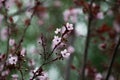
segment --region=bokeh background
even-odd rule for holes
[[[86,35],[87,37],[88,21],[89,14],[84,6],[89,4],[91,0],[82,0],[83,2],[82,4],[80,0],[39,0],[41,3],[39,7],[31,20],[31,23],[27,30],[25,34],[24,40],[22,43],[22,47],[26,49],[26,58],[28,61],[25,62],[23,66],[25,67],[29,66],[29,61],[30,59],[31,60],[34,66],[34,68],[38,68],[41,64],[42,62],[40,54],[39,56],[40,51],[41,53],[42,47],[38,42],[42,33],[45,37],[47,42],[47,52],[51,51],[52,47],[52,41],[54,37],[56,28],[61,28],[67,22],[74,24],[74,30],[69,36],[68,43],[74,48],[74,52],[73,53],[70,57],[69,59],[60,60],[45,66],[44,68],[45,70],[48,74],[50,80],[67,80],[66,77],[68,71],[70,73],[69,78],[68,80],[78,80],[80,71],[83,64],[83,52],[84,54]],[[94,9],[94,14],[93,19],[91,24],[90,39],[88,51],[88,58],[86,72],[86,76],[89,78],[86,80],[95,80],[95,76],[98,72],[99,73],[104,77],[108,68],[108,65],[111,59],[114,48],[118,40],[120,31],[120,11],[119,4],[120,4],[119,0],[97,0],[93,3]],[[11,32],[10,38],[15,40],[16,44],[20,39],[23,33],[25,26],[26,22],[25,24],[26,19],[30,18],[32,12],[31,8],[36,4],[34,4],[35,0],[7,0],[6,7],[8,10],[8,17],[12,17],[13,23],[14,24],[10,24],[10,28]],[[1,3],[0,4],[0,53],[1,55],[6,53],[7,37],[7,28],[4,15],[5,13]],[[119,80],[120,64],[120,55],[118,54],[114,63],[110,80]],[[11,75],[15,74],[19,74],[19,79],[17,80],[20,80],[20,72],[16,70],[12,70],[7,77],[7,80],[11,80],[12,79]],[[30,74],[30,72],[28,71],[23,70],[24,78],[25,80],[29,80]],[[118,50],[119,54],[120,50]]]

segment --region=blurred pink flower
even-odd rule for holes
[[[60,0],[55,0],[54,3],[55,8],[56,7],[60,7],[62,5]]]
[[[1,75],[4,76],[8,75],[10,71],[8,70],[6,70],[2,72]]]
[[[78,14],[79,16],[82,12],[83,13],[81,9],[75,8],[71,8],[73,9],[68,9],[63,12],[64,21],[66,21],[66,22],[70,20],[71,21],[74,23],[76,23],[78,19]]]
[[[7,40],[8,32],[7,33],[7,28],[2,28],[1,31],[1,35],[0,33],[1,39],[3,41]]]
[[[75,51],[74,47],[70,46],[67,48],[67,49],[69,53],[73,53]]]
[[[96,15],[97,19],[103,19],[104,17],[104,16],[103,12],[101,12],[97,13],[97,17]]]
[[[6,3],[6,8],[8,9],[12,7],[15,3],[14,0],[7,0]]]
[[[13,74],[12,76],[12,80],[18,80],[18,74]]]
[[[95,80],[102,80],[103,78],[102,74],[101,73],[97,73],[95,76]]]
[[[0,65],[0,73],[3,69],[4,65]]]
[[[9,45],[12,46],[15,44],[15,40],[14,39],[10,39],[9,41]]]

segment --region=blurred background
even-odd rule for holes
[[[31,17],[33,10],[32,8],[35,6],[35,0],[7,0],[5,4],[7,5],[5,7],[2,3],[2,0],[0,0],[0,61],[2,62],[2,55],[6,53],[7,46],[8,30],[7,32],[8,26],[7,28],[6,20],[9,24],[10,32],[10,39],[14,39],[16,44],[18,43],[22,36],[25,28],[25,25],[28,25],[29,21],[31,18],[31,22],[26,31],[23,42],[22,41],[21,47],[25,49],[26,51],[26,56],[25,56],[27,61],[23,63],[23,67],[26,67],[23,70],[24,79],[29,80],[31,74],[29,70],[25,71],[26,68],[32,65],[34,69],[39,68],[39,67],[42,63],[42,57],[38,54],[42,51],[42,47],[39,43],[39,39],[40,41],[41,34],[43,34],[46,40],[47,50],[47,52],[50,52],[52,48],[52,41],[54,37],[56,28],[60,28],[68,22],[73,24],[74,25],[74,29],[69,36],[68,40],[68,44],[69,44],[73,51],[69,59],[59,60],[53,63],[49,64],[44,67],[44,69],[48,74],[49,80],[78,80],[80,71],[81,73],[81,68],[83,64],[83,58],[85,46],[85,42],[88,31],[88,28],[89,14],[87,10],[89,6],[91,0],[37,0],[41,2],[40,3],[35,13],[32,18]],[[88,79],[86,80],[102,80],[103,77],[105,77],[109,62],[110,62],[115,45],[117,42],[119,37],[120,29],[120,0],[95,0],[93,3],[93,9],[92,14],[93,14],[91,23],[90,34],[90,40],[89,44],[88,53],[87,65],[85,71],[85,73]],[[118,54],[115,61],[113,66],[111,75],[110,76],[110,80],[120,80],[119,76],[120,71],[119,66],[120,68],[120,55]],[[19,71],[16,70],[2,70],[2,64],[0,66],[0,71],[1,75],[0,76],[2,77],[3,72],[8,71],[7,77],[8,78],[4,80],[12,80],[12,75],[17,74],[18,76],[18,80],[20,80],[21,76],[19,72]],[[7,10],[8,21],[5,17],[6,12],[4,8],[4,6]],[[99,74],[101,79],[95,79],[96,75],[97,75]],[[118,53],[120,52],[120,49],[118,49]],[[10,49],[13,48],[10,45]],[[13,51],[8,51],[11,52]]]

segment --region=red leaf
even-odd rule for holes
[[[76,67],[73,65],[71,65],[71,69],[76,70]]]
[[[111,29],[108,25],[104,24],[98,29],[97,28],[97,32],[100,33],[104,33],[110,31]]]
[[[109,32],[109,36],[112,40],[113,39],[116,37],[116,32],[113,30]]]
[[[27,26],[30,25],[30,19],[26,19],[25,22],[26,27]]]
[[[11,17],[9,17],[10,22],[13,23],[13,18]]]

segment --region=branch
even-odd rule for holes
[[[30,22],[25,28],[21,37],[18,43],[18,45],[15,52],[13,53],[15,53],[19,50],[20,46],[24,39],[25,35],[25,34],[27,30],[30,25],[32,19],[34,15],[36,10],[35,9],[36,6],[39,6],[37,4],[32,8],[34,9],[32,14],[29,20],[31,20],[28,22]]]
[[[29,80],[34,80],[38,75],[39,77],[41,73],[42,72],[38,73],[40,69],[41,71],[42,67],[53,62],[58,60],[62,58],[62,56],[60,56],[56,58],[47,62],[44,62],[39,68],[35,73],[34,71],[34,74],[32,78]],[[39,74],[36,74],[37,73]]]
[[[104,79],[107,80],[108,80],[113,66],[113,64],[115,60],[116,54],[117,56],[117,51],[119,47],[120,43],[120,36],[119,39],[117,43],[113,52],[112,58],[109,65],[106,78]]]
[[[9,30],[10,32],[9,28],[10,28],[8,21],[7,22],[8,16],[8,12],[7,14],[8,11],[6,7],[6,4],[4,4],[8,1],[6,0],[4,1],[3,2],[3,6],[5,10],[5,14],[4,15],[5,22],[7,26],[7,34],[8,38],[7,39],[7,44],[6,53],[5,62],[7,60],[9,52],[9,43],[10,37]]]
[[[85,71],[87,60],[88,51],[90,39],[90,31],[92,20],[92,16],[93,18],[92,13],[92,8],[91,10],[92,6],[92,5],[94,1],[95,0],[91,0],[90,6],[89,9],[89,15],[88,24],[88,28],[87,35],[85,43],[85,47],[83,59],[83,65],[81,75],[82,80],[85,80]],[[80,77],[80,76],[79,75],[79,77]]]

